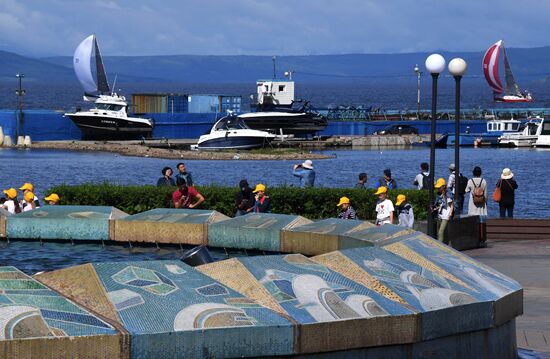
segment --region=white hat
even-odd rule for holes
[[[455,164],[453,163],[452,163],[449,165],[449,170],[453,170],[454,172],[455,168]]]
[[[501,175],[501,179],[505,179],[506,180],[511,179],[514,175],[510,169],[508,168],[504,168]]]
[[[311,160],[307,160],[302,163],[302,167],[308,169],[313,169],[313,164]]]

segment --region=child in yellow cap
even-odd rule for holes
[[[412,206],[408,203],[404,194],[399,194],[395,203],[396,207],[396,211],[398,215],[398,225],[409,228],[413,228],[414,222],[414,214]]]
[[[34,187],[32,183],[24,183],[24,185],[19,188],[22,192],[23,190],[23,196],[30,192],[30,193],[34,193]],[[35,207],[37,208],[40,206],[39,201],[37,196],[34,196]],[[25,201],[21,201],[21,203],[20,203],[23,209],[25,208]]]
[[[265,194],[266,188],[267,187],[263,184],[257,184],[253,192],[255,195],[255,201],[254,210],[252,210],[256,213],[271,213],[270,197]]]
[[[35,202],[35,196],[33,192],[29,191],[27,191],[24,195],[24,199],[22,202],[22,210],[23,212],[30,211],[36,208],[37,208]]]
[[[357,218],[356,212],[351,205],[350,202],[349,198],[345,197],[341,197],[338,204],[337,205],[338,207],[342,207],[342,212],[338,214],[338,218],[343,219],[345,219],[356,220]]]
[[[376,196],[378,196],[378,200],[375,211],[377,212],[375,225],[380,226],[386,224],[393,224],[394,212],[394,207],[392,202],[387,197],[387,193],[388,189],[384,186],[380,186],[375,193]]]
[[[60,199],[59,194],[58,196],[55,192],[44,198],[46,202],[50,205],[56,205],[59,203]]]
[[[447,194],[447,188],[445,180],[443,178],[439,178],[435,183],[434,188],[440,193],[436,201],[433,211],[437,213],[438,221],[438,230],[437,239],[441,241],[446,244],[449,244],[449,240],[446,238],[446,234],[445,232],[449,221],[453,215],[454,209],[452,193]]]
[[[2,206],[2,208],[6,209],[9,213],[13,214],[20,213],[21,211],[21,207],[18,200],[17,199],[17,191],[15,188],[11,188],[7,190],[3,190],[6,199]]]

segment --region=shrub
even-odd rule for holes
[[[352,205],[356,210],[360,219],[375,219],[374,211],[377,199],[373,190],[342,188],[314,188],[302,189],[294,187],[276,187],[267,189],[267,193],[271,198],[273,213],[300,215],[312,219],[336,217],[338,210],[336,206],[340,197],[345,196],[349,197]],[[55,192],[61,197],[61,205],[94,205],[113,206],[129,214],[134,214],[156,208],[168,208],[173,207],[171,196],[176,187],[132,186],[113,185],[106,183],[101,184],[65,185],[56,186],[48,190],[48,194]],[[215,210],[229,216],[233,216],[235,212],[235,206],[234,201],[237,188],[216,186],[198,186],[197,190],[206,198],[201,208]],[[413,206],[416,220],[426,219],[426,211],[428,200],[428,191],[411,190],[391,190],[388,197],[394,202],[398,194],[402,193],[406,195],[409,203]]]

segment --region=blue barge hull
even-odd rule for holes
[[[35,141],[70,140],[80,140],[81,132],[68,117],[64,117],[62,112],[39,110],[25,110],[20,120],[18,111],[11,110],[0,110],[0,124],[5,135],[11,135],[13,140],[16,134],[17,125],[19,121],[19,135],[29,135]],[[153,119],[155,123],[153,138],[188,139],[197,139],[208,131],[215,121],[224,114],[218,113],[156,113],[152,114],[144,114],[143,117]],[[412,125],[417,128],[420,134],[429,134],[431,129],[431,122],[424,120],[418,121],[330,121],[326,129],[319,134],[323,136],[360,136],[369,135],[389,125],[402,124]],[[486,132],[486,120],[468,120],[461,123],[461,132],[469,131],[473,134],[480,134]],[[436,133],[454,133],[454,121],[444,120],[437,120]]]

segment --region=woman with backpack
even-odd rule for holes
[[[470,193],[470,197],[468,207],[468,215],[472,216],[479,215],[479,233],[480,247],[486,247],[486,228],[487,206],[488,191],[487,188],[487,181],[481,177],[482,171],[480,167],[476,166],[473,170],[473,178],[468,180],[465,191]]]

